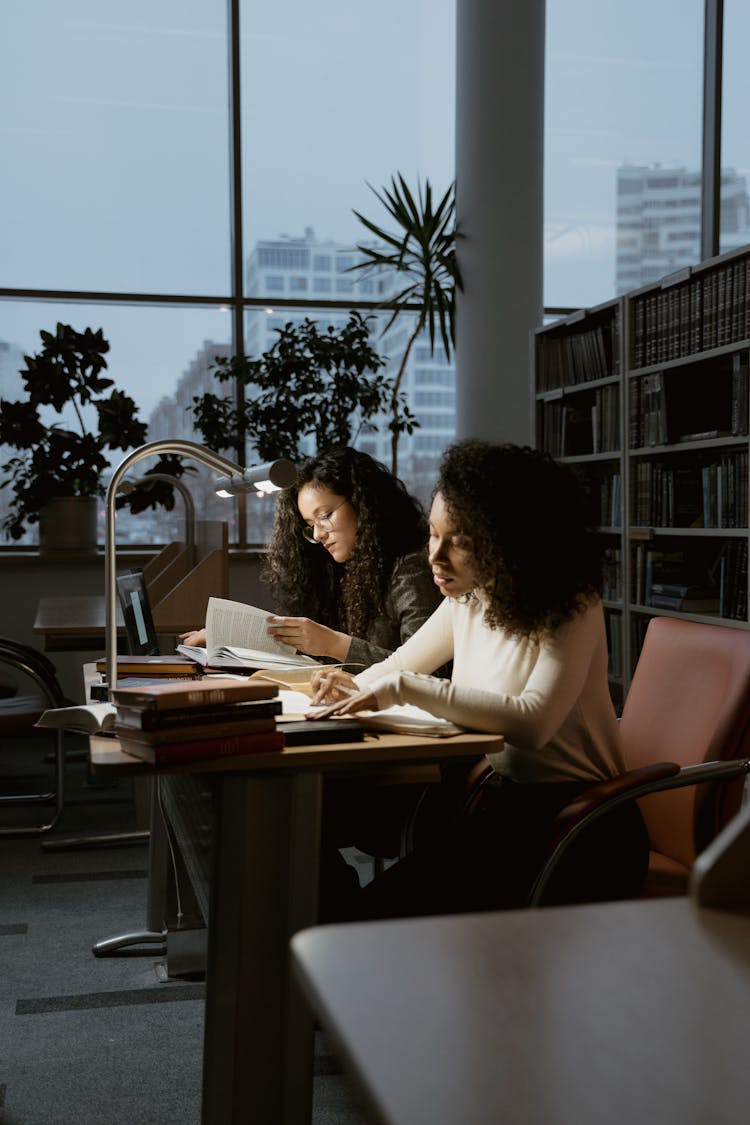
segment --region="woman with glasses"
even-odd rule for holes
[[[366,667],[386,658],[418,630],[442,601],[427,560],[427,521],[420,503],[408,493],[403,483],[370,455],[349,447],[338,447],[299,463],[295,484],[277,494],[274,524],[263,578],[270,586],[274,602],[284,613],[268,616],[269,633],[303,653],[333,663]],[[398,853],[402,823],[421,792],[421,785],[365,786],[328,780],[326,784],[322,867],[326,873],[322,894],[324,903],[358,880],[355,873],[342,861],[337,849],[353,845],[373,855],[392,857]],[[199,630],[184,636],[186,644],[205,645],[205,631]]]
[[[301,653],[333,662],[364,666],[383,660],[421,626],[441,601],[427,561],[427,521],[420,504],[384,466],[364,452],[341,446],[298,464],[296,484],[277,495],[274,526],[262,578],[270,585],[275,605],[283,612],[268,618],[269,632]],[[199,630],[182,637],[186,644],[205,645],[205,631]]]
[[[444,600],[424,626],[389,658],[352,678],[337,672],[319,673],[314,702],[335,701],[313,718],[411,703],[472,730],[503,733],[506,748],[490,760],[494,769],[476,810],[455,833],[416,850],[365,889],[350,914],[362,917],[489,909],[522,905],[541,860],[555,813],[593,784],[623,772],[617,723],[608,688],[608,650],[601,598],[601,539],[591,527],[586,498],[571,471],[536,450],[464,440],[444,453],[430,515],[429,555],[434,581]],[[590,887],[601,878],[614,897],[636,892],[647,863],[647,838],[636,804],[630,803],[601,821],[587,856]],[[451,682],[429,675],[437,666],[453,659]],[[622,861],[617,883],[615,857]]]
[[[285,614],[269,617],[269,629],[277,639],[306,654],[336,662],[368,666],[386,657],[421,626],[441,601],[427,561],[427,522],[420,504],[384,466],[365,453],[345,446],[308,459],[298,466],[296,484],[279,494],[264,578],[269,582],[275,603]]]
[[[277,638],[304,653],[338,663],[366,666],[385,659],[419,629],[441,602],[427,559],[427,521],[419,502],[408,493],[403,483],[367,454],[346,446],[310,458],[298,466],[296,484],[279,494],[264,578],[269,582],[275,602],[287,615],[269,617],[269,628]],[[383,857],[397,856],[403,823],[422,792],[421,785],[362,785],[354,781],[327,779],[325,784],[321,868],[321,910],[326,917],[335,917],[340,907],[360,885],[355,872],[342,858],[338,849],[354,845],[362,852]]]

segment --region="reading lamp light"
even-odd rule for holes
[[[189,457],[221,475],[215,486],[218,495],[230,496],[249,491],[271,492],[291,485],[295,479],[295,467],[291,461],[283,459],[244,469],[230,460],[199,444],[184,439],[162,439],[145,444],[127,455],[114,470],[107,489],[105,527],[105,615],[106,675],[109,695],[117,683],[116,562],[115,498],[121,479],[130,467],[146,457],[166,453]]]

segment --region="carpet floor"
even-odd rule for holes
[[[127,778],[101,784],[90,778],[84,761],[68,764],[66,804],[59,825],[45,837],[0,837],[0,1124],[10,1125],[199,1125],[204,987],[202,981],[167,979],[158,945],[144,953],[97,958],[90,952],[96,940],[145,927],[147,847],[140,845],[58,848],[62,838],[106,832],[127,832],[135,826],[132,787]],[[316,1040],[313,1125],[363,1125],[364,1118],[337,1061],[320,1032]],[[4,741],[0,747],[0,793],[15,792],[39,783],[50,770],[48,738]],[[0,814],[1,825],[33,823],[40,810],[5,807]],[[85,745],[70,736],[68,754]]]

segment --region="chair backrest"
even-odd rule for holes
[[[620,723],[625,764],[628,769],[668,759],[682,765],[750,756],[750,630],[655,616],[649,624]],[[641,801],[652,850],[690,869],[698,851],[739,808],[742,784],[738,782],[716,788],[709,785],[692,786],[651,795]]]
[[[14,734],[30,730],[43,711],[49,708],[65,706],[68,702],[59,683],[54,666],[44,654],[35,649],[0,635],[0,666],[11,668],[20,675],[26,685],[26,691],[0,700],[0,734]],[[32,692],[28,693],[28,680],[32,680]]]

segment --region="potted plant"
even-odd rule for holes
[[[13,495],[3,527],[7,537],[19,540],[29,524],[40,524],[40,549],[64,545],[85,549],[96,548],[96,500],[105,494],[104,476],[110,464],[105,451],[130,449],[146,442],[147,426],[137,418],[138,409],[132,397],[114,388],[114,381],[103,375],[109,345],[101,331],[86,327],[81,333],[69,325],[58,323],[55,334],[41,330],[42,347],[36,355],[24,357],[25,367],[20,371],[29,397],[21,401],[0,400],[0,442],[17,452],[2,465],[4,477],[0,487],[13,489]],[[168,488],[172,506],[175,500],[168,485],[162,485],[158,493],[135,490],[128,496],[117,500],[137,511],[157,502],[164,503]],[[151,470],[178,476],[184,469],[172,459]],[[62,540],[49,542],[58,518],[64,520]],[[83,508],[82,518],[74,513]],[[50,409],[56,414],[49,422]]]
[[[219,382],[233,381],[243,391],[238,400],[209,393],[192,398],[195,424],[207,445],[219,449],[242,449],[247,437],[261,460],[284,456],[297,461],[305,455],[304,438],[312,438],[315,450],[352,443],[359,432],[374,428],[371,419],[387,410],[392,414],[391,426],[410,433],[417,423],[391,378],[381,373],[385,361],[370,345],[369,318],[352,311],[345,326],[339,330],[331,326],[324,330],[308,318],[276,330],[279,336],[270,349],[255,360],[243,355],[227,358],[217,357],[212,369]]]
[[[439,336],[447,361],[455,344],[455,289],[462,289],[462,280],[456,256],[456,242],[461,236],[455,224],[455,185],[451,185],[435,206],[430,181],[425,179],[424,190],[418,181],[416,194],[410,190],[402,174],[391,178],[391,186],[380,192],[368,185],[399,228],[395,233],[390,233],[357,211],[354,216],[377,238],[380,245],[360,244],[357,248],[364,257],[351,270],[404,275],[396,280],[397,292],[383,303],[392,310],[382,333],[386,332],[401,314],[413,316],[413,324],[396,373],[391,385],[392,401],[391,441],[393,474],[398,474],[397,454],[399,438],[405,427],[395,424],[397,418],[396,407],[405,370],[413,345],[423,330],[427,327],[432,352]]]

